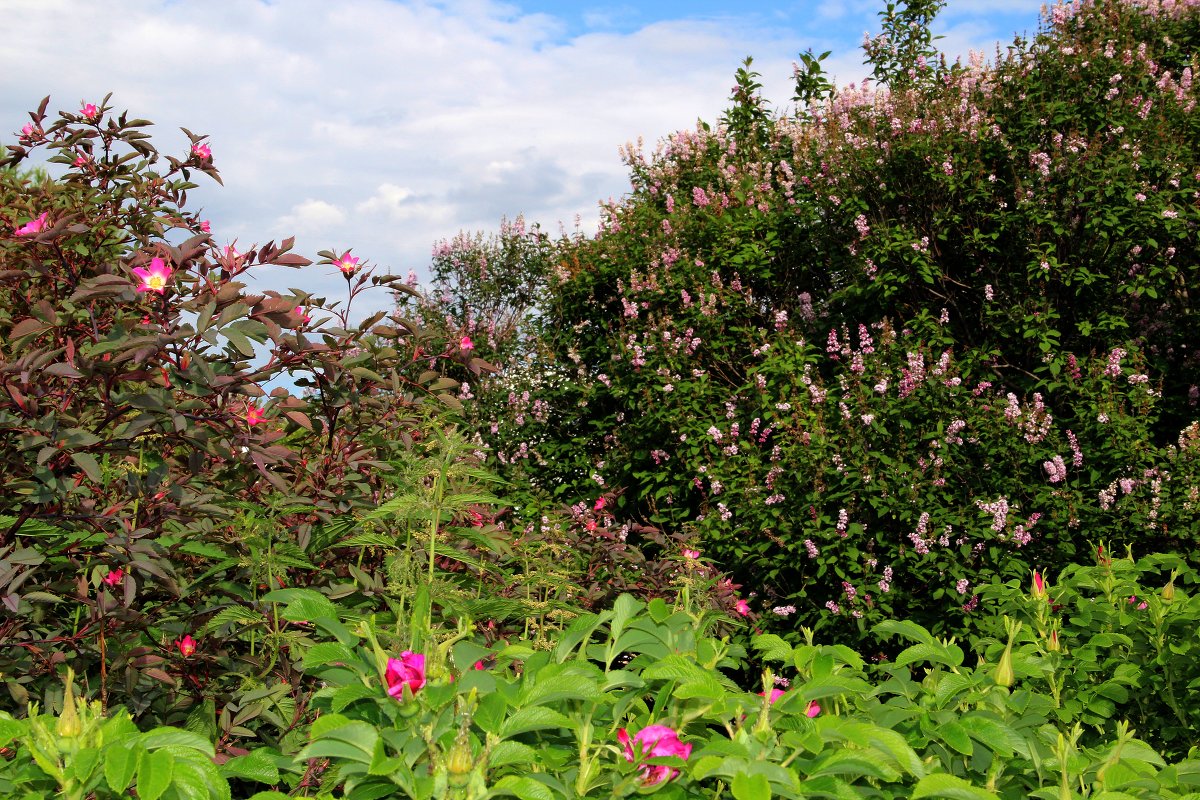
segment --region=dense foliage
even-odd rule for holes
[[[1050,9],[1043,31],[986,61],[946,64],[929,29],[942,0],[889,2],[865,48],[875,78],[866,86],[834,87],[810,51],[797,67],[793,113],[770,112],[749,59],[738,72],[731,107],[717,123],[673,135],[651,156],[630,147],[631,194],[606,208],[601,233],[554,240],[522,219],[434,246],[430,291],[374,272],[348,249],[322,251],[316,263],[272,242],[239,252],[187,205],[197,177],[219,178],[208,137],[187,132],[182,158],[159,152],[140,121],[99,102],[49,117],[45,101],[0,157],[0,466],[9,491],[0,500],[0,675],[10,700],[0,705],[0,795],[17,798],[431,798],[539,800],[655,794],[672,798],[1200,798],[1196,545],[1200,479],[1200,363],[1193,340],[1200,186],[1194,92],[1200,5],[1160,0],[1081,2]],[[253,288],[280,268],[331,268],[346,278],[345,301]],[[391,288],[398,310],[359,321],[352,308],[361,292]]]
[[[942,632],[972,630],[981,586],[1087,558],[1100,540],[1141,553],[1194,547],[1200,486],[1196,468],[1200,359],[1195,346],[1199,169],[1193,80],[1200,15],[1192,4],[1086,2],[1053,9],[1041,33],[994,56],[951,65],[933,55],[927,24],[941,3],[893,4],[883,15],[886,29],[866,47],[882,82],[832,89],[811,53],[797,70],[797,112],[771,115],[749,63],[738,73],[733,106],[719,124],[674,134],[652,154],[628,150],[633,190],[608,208],[599,235],[564,242],[532,326],[538,333],[534,359],[498,377],[478,426],[505,476],[529,490],[527,503],[577,502],[603,491],[617,496],[616,514],[681,534],[759,593],[752,608],[783,631],[803,622],[843,636],[889,617],[914,618]]]

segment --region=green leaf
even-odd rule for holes
[[[95,457],[88,453],[84,452],[75,452],[70,455],[73,462],[82,469],[89,479],[97,483],[103,482],[103,475],[101,469]]]
[[[504,720],[500,727],[499,735],[505,738],[535,730],[553,728],[572,728],[572,723],[569,718],[557,711],[543,706],[532,706],[518,709]]]
[[[282,614],[283,618],[291,622],[310,621],[324,617],[338,619],[337,607],[323,594],[311,589],[290,588],[274,590],[260,598],[266,602],[287,603]]]
[[[342,644],[334,642],[322,642],[311,647],[305,652],[303,660],[303,669],[307,672],[316,667],[332,663],[339,663],[347,665],[354,665],[359,661],[352,652]]]
[[[737,773],[731,781],[731,789],[735,800],[770,800],[772,796],[770,785],[766,777],[761,774],[755,774]]]
[[[772,634],[766,634],[753,637],[752,648],[760,652],[760,657],[765,661],[775,661],[790,663],[792,659],[793,650],[791,646],[779,636]]]
[[[177,747],[195,750],[211,759],[215,756],[214,744],[203,736],[195,732],[178,728],[166,727],[159,727],[142,734],[140,738],[141,744],[148,750],[154,750],[165,747]]]
[[[921,644],[932,644],[936,641],[933,636],[927,629],[909,620],[886,620],[873,627],[874,634],[886,636],[897,635]]]
[[[494,747],[488,760],[489,768],[510,765],[532,765],[538,762],[537,750],[523,743],[514,741],[502,741]]]
[[[136,787],[139,800],[157,800],[165,791],[171,782],[174,770],[174,757],[169,750],[160,750],[147,753],[138,761]]]
[[[277,784],[280,779],[280,773],[273,757],[264,749],[257,749],[245,755],[229,759],[220,769],[221,774],[226,777],[235,777],[267,784]]]
[[[952,667],[962,666],[964,655],[962,649],[955,644],[935,643],[921,643],[908,647],[897,656],[894,662],[896,666],[906,666],[913,663],[928,662],[942,664]]]
[[[926,797],[943,798],[950,800],[999,800],[998,796],[992,792],[975,786],[961,778],[943,773],[935,773],[922,778],[914,789],[911,797],[915,800]]]
[[[950,720],[937,725],[936,734],[942,741],[955,751],[968,756],[973,753],[973,745],[971,739],[963,726],[956,721]]]
[[[546,785],[527,776],[519,777],[510,775],[502,778],[493,786],[492,793],[513,795],[523,800],[554,800],[554,795]]]

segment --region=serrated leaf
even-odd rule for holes
[[[226,777],[236,777],[267,784],[277,784],[280,779],[280,773],[274,760],[264,749],[256,749],[248,754],[229,759],[220,769],[221,774]]]
[[[952,667],[962,666],[964,655],[962,649],[955,644],[935,643],[920,643],[909,647],[896,656],[895,666],[906,666],[913,663],[926,662],[941,664]]]
[[[158,800],[170,785],[174,770],[174,757],[168,749],[145,753],[139,761],[136,774],[136,787],[139,800]]]
[[[556,728],[569,728],[573,726],[571,720],[563,714],[545,706],[531,706],[520,708],[505,718],[500,727],[499,735],[504,738],[512,737],[529,731]]]
[[[928,630],[914,622],[907,620],[885,620],[874,627],[873,632],[878,635],[898,635],[921,644],[933,644],[936,640]]]
[[[502,778],[493,786],[492,792],[496,794],[504,794],[516,796],[522,800],[554,800],[554,795],[547,786],[527,776],[519,777],[510,775]]]

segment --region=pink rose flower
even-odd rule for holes
[[[193,145],[192,150],[193,155],[203,161],[210,161],[212,157],[209,145],[202,143]]]
[[[403,699],[404,687],[408,687],[410,694],[414,694],[424,686],[426,681],[425,668],[425,655],[411,652],[406,650],[397,658],[388,659],[385,672],[385,679],[389,696],[398,699]]]
[[[748,616],[750,613],[750,608],[746,600],[742,599],[738,599],[735,605],[735,609],[738,614],[742,616]]]
[[[619,742],[624,745],[626,761],[637,763],[639,759],[673,756],[687,760],[692,750],[692,745],[680,742],[676,731],[669,727],[661,725],[651,725],[642,729],[631,738],[625,729],[620,729],[617,737]],[[655,785],[671,779],[678,775],[678,769],[665,765],[654,765],[642,764],[643,784],[647,786]]]
[[[246,419],[248,425],[252,426],[258,424],[264,420],[264,416],[263,411],[256,406],[250,406],[247,410]]]
[[[124,575],[123,570],[117,569],[109,571],[109,572],[102,581],[110,587],[114,587],[122,582]]]
[[[81,108],[79,114],[90,121],[94,121],[99,116],[100,112],[99,108],[94,103],[86,103]]]
[[[189,633],[174,643],[183,657],[187,658],[193,655],[197,647],[197,642]]]
[[[350,255],[348,250],[342,257],[334,261],[334,265],[348,277],[352,276],[359,268],[360,259]]]
[[[31,236],[41,232],[46,227],[48,216],[48,212],[44,212],[35,219],[25,224],[14,229],[14,236]]]
[[[150,268],[136,268],[131,271],[142,281],[137,287],[137,291],[142,292],[154,291],[163,294],[173,271],[167,266],[162,258],[155,257],[151,259]]]
[[[460,341],[459,346],[461,351],[468,352],[474,349],[474,345],[472,341],[469,336],[463,336]]]

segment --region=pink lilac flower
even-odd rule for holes
[[[209,161],[212,157],[210,147],[206,144],[201,143],[193,145],[192,149],[192,153],[202,161]]]
[[[403,651],[399,658],[390,658],[387,662],[385,672],[385,679],[388,695],[396,699],[403,699],[405,686],[409,689],[409,694],[414,694],[426,684],[425,661],[425,655],[408,651]]]
[[[136,268],[132,270],[133,274],[142,281],[138,287],[136,291],[143,292],[153,291],[162,294],[166,291],[168,281],[172,273],[171,269],[167,266],[162,258],[155,257],[151,261],[149,268]]]
[[[625,759],[631,763],[637,763],[640,758],[659,758],[672,756],[687,760],[692,750],[691,744],[681,742],[676,731],[669,727],[661,725],[651,725],[642,729],[631,738],[623,727],[618,731],[617,739],[625,747]],[[665,765],[655,765],[641,764],[640,768],[643,775],[643,786],[653,786],[667,781],[678,775],[678,769]]]
[[[41,232],[46,227],[48,216],[48,212],[44,212],[35,219],[25,224],[14,229],[14,236],[31,236]]]

